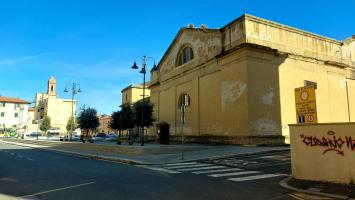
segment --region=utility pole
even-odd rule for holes
[[[154,60],[154,64],[153,68],[157,67],[156,66],[155,63],[155,59],[151,57],[148,57],[144,55],[142,59],[142,67],[140,72],[138,72],[143,74],[143,90],[142,105],[141,122],[141,146],[144,146],[144,109],[145,91],[145,85],[146,79],[145,81],[146,71],[146,66],[147,62],[149,59],[153,59]],[[130,68],[134,69],[138,69],[138,67],[135,61],[132,67]]]
[[[77,94],[82,92],[80,88],[80,84],[78,84],[73,81],[71,89],[68,89],[66,86],[64,92],[71,92],[72,95],[71,100],[72,105],[71,110],[71,116],[69,120],[70,126],[70,133],[69,137],[70,137],[69,139],[71,142],[72,138],[73,128],[74,128],[73,126],[75,122],[74,111],[74,96]]]

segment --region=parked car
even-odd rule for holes
[[[108,141],[113,141],[117,140],[118,136],[117,134],[113,133],[109,133],[108,135],[107,133],[105,140]]]
[[[104,140],[107,136],[105,133],[97,133],[92,139],[95,141],[100,141]]]
[[[54,135],[47,135],[47,139],[50,140],[59,141],[60,140],[60,136],[56,134]]]
[[[60,135],[60,129],[58,128],[52,128],[48,130],[48,135]]]
[[[65,135],[61,135],[60,137],[60,141],[80,141],[80,135],[76,132],[72,131],[74,132],[69,132]]]
[[[26,133],[25,136],[28,137],[35,137],[40,136],[43,134],[40,132],[28,132],[30,133]]]

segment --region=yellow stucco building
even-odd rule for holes
[[[72,114],[72,108],[75,117],[76,109],[76,100],[72,101],[71,99],[62,99],[57,95],[56,88],[57,84],[55,79],[52,75],[48,81],[47,88],[47,93],[36,93],[35,100],[35,104],[34,108],[35,108],[34,116],[35,120],[41,119],[45,116],[49,116],[51,119],[51,127],[56,130],[52,130],[58,133],[58,128],[61,135],[67,133],[66,126],[69,119]]]
[[[127,103],[132,104],[140,100],[142,100],[143,94],[143,85],[141,84],[132,84],[123,89],[122,89],[121,93],[122,93],[122,105]],[[148,83],[145,84],[147,84],[145,90],[145,97],[149,97],[150,95],[150,90],[151,89],[147,88]]]
[[[186,141],[233,144],[251,144],[289,142],[289,131],[288,124],[296,124],[296,117],[294,89],[300,87],[311,84],[316,85],[317,106],[319,123],[328,122],[355,122],[355,40],[354,36],[343,41],[339,41],[253,16],[246,14],[219,29],[212,29],[202,26],[198,28],[192,27],[183,28],[179,31],[161,60],[157,68],[151,72],[151,102],[155,104],[155,116],[158,121],[167,121],[170,125],[170,134],[172,139],[180,140],[182,134]]]

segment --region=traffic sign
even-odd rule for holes
[[[314,124],[318,122],[317,119],[316,97],[315,92],[315,87],[312,85],[308,86],[302,87],[295,89],[295,93],[296,113],[297,123],[300,124]]]

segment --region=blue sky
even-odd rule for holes
[[[59,97],[70,98],[69,94],[63,92],[65,85],[74,81],[80,84],[83,91],[78,97],[79,103],[94,107],[101,113],[110,114],[121,102],[121,89],[130,84],[142,82],[142,75],[130,68],[135,57],[146,55],[154,57],[158,62],[180,28],[192,23],[196,25],[205,24],[211,28],[219,28],[243,14],[247,13],[339,40],[342,40],[355,34],[355,0],[342,0],[338,1],[326,0],[269,1],[264,0],[190,1],[185,0],[175,1],[147,1],[83,0],[2,0],[0,7],[0,94],[6,96],[19,97],[33,102],[35,92],[45,92],[48,78],[52,75],[56,77]]]

